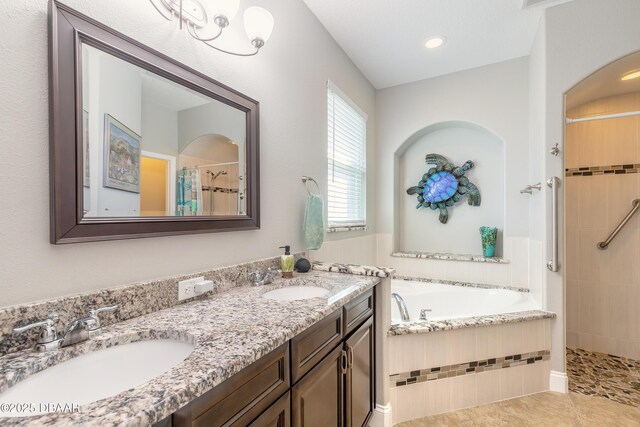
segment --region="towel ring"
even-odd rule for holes
[[[309,188],[308,185],[309,181],[313,182],[316,186],[318,191],[318,196],[320,193],[320,189],[319,185],[313,178],[306,176],[302,176],[302,182],[304,183],[306,188],[309,195],[311,195],[313,194]]]

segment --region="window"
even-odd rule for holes
[[[336,231],[343,228],[350,229],[364,228],[366,221],[366,125],[367,117],[355,104],[329,81],[327,87],[328,113],[328,219],[329,231]]]

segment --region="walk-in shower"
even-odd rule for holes
[[[625,82],[621,77],[630,70],[640,68],[640,52],[618,60],[588,77],[567,93],[564,160],[565,171],[566,307],[567,370],[570,391],[604,397],[623,404],[640,405],[640,316],[637,309],[640,302],[640,217],[637,213],[640,194],[640,79]]]

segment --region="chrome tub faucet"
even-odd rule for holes
[[[95,332],[101,329],[101,324],[99,314],[106,312],[112,312],[118,309],[118,305],[89,310],[86,316],[72,321],[66,328],[64,333],[58,334],[55,324],[59,319],[58,315],[54,314],[50,315],[46,320],[21,327],[14,328],[13,333],[23,333],[34,328],[42,328],[35,348],[38,351],[45,351],[58,349],[79,343],[90,339],[90,332]]]
[[[409,322],[410,318],[408,310],[406,305],[403,299],[399,294],[395,293],[391,293],[391,297],[394,298],[398,306],[402,321]]]

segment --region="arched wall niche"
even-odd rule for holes
[[[479,234],[479,226],[497,226],[499,234],[496,256],[502,256],[501,234],[504,228],[505,206],[505,152],[503,140],[489,129],[474,123],[463,121],[447,121],[426,126],[413,134],[395,151],[395,182],[394,189],[396,193],[394,247],[397,252],[419,252],[480,255],[482,251]],[[449,221],[445,224],[441,224],[438,219],[438,212],[427,208],[416,209],[417,197],[406,194],[406,189],[417,184],[423,175],[433,166],[425,163],[425,156],[430,153],[436,153],[444,156],[455,165],[461,165],[468,160],[474,161],[475,166],[465,174],[480,190],[483,201],[479,207],[469,206],[466,197],[449,209]]]

